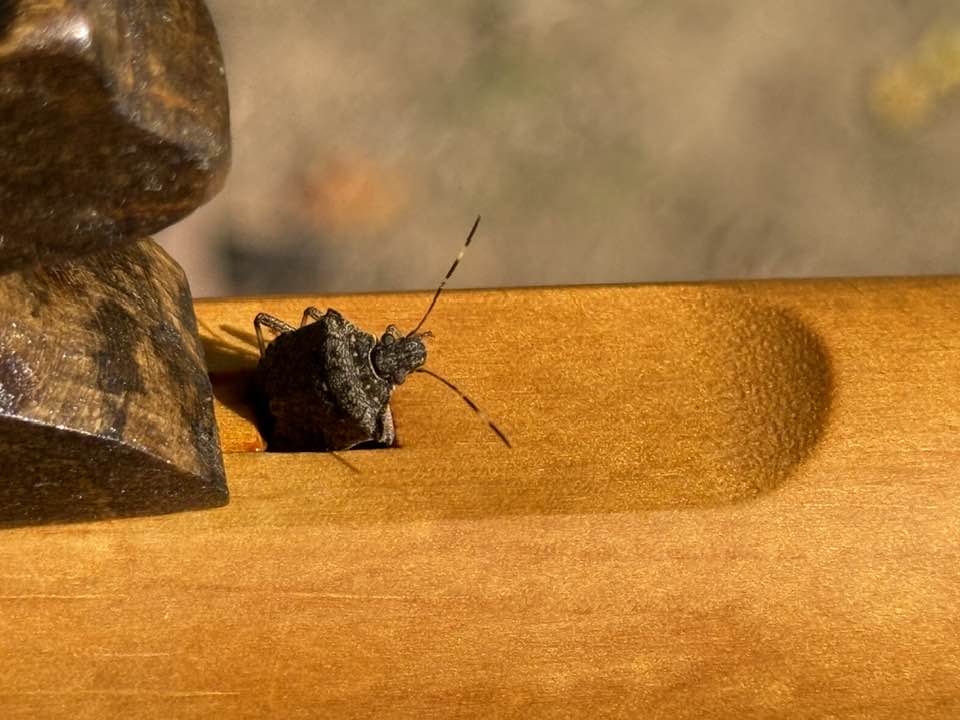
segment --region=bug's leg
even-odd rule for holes
[[[262,358],[265,348],[262,330],[262,327],[265,326],[279,334],[295,331],[294,327],[282,321],[275,317],[265,313],[259,313],[254,320],[254,325],[257,337],[260,354]]]
[[[339,453],[335,451],[329,451],[330,456],[331,455],[338,461],[344,465],[350,470],[354,473],[360,474],[360,470],[354,465],[347,460]]]
[[[325,316],[314,306],[305,308],[300,325],[302,327],[307,324],[308,320],[319,321]]]

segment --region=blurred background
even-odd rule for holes
[[[331,0],[208,0],[224,49],[232,105],[233,169],[222,195],[159,237],[187,270],[196,296],[434,288],[457,253],[475,215],[484,214],[477,240],[451,285],[492,286],[826,275],[960,273],[960,8],[955,0],[596,0],[471,0],[347,3]]]

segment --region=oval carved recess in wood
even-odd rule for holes
[[[93,251],[123,240],[133,240],[164,228],[196,209],[220,189],[229,167],[230,151],[227,91],[221,52],[210,15],[202,0],[101,0],[81,3],[70,0],[9,0],[0,11],[0,190],[0,272]]]
[[[54,266],[9,273],[0,278],[0,408],[0,524],[24,524],[160,513],[222,505],[228,500],[209,380],[204,365],[189,289],[181,269],[153,240],[144,240]]]
[[[200,302],[198,310],[219,401],[218,414],[229,466],[292,478],[317,476],[314,499],[331,516],[401,518],[611,512],[726,504],[756,497],[785,483],[816,447],[828,424],[833,392],[831,360],[816,331],[797,313],[744,291],[698,285],[449,292],[431,320],[428,365],[466,390],[509,435],[515,449],[507,451],[464,404],[439,384],[417,376],[398,389],[392,402],[401,448],[342,453],[360,472],[352,474],[316,455],[247,454],[262,447],[242,385],[256,361],[256,342],[249,327],[255,313],[262,310],[281,317],[295,317],[305,304],[337,308],[365,329],[375,329],[385,316],[402,323],[415,320],[429,296],[413,295],[281,298]]]
[[[752,498],[780,486],[813,449],[826,428],[832,397],[832,374],[829,354],[815,331],[796,314],[748,296],[705,286],[693,286],[665,292],[652,287],[647,301],[622,308],[561,305],[543,298],[531,313],[512,305],[512,326],[523,340],[513,367],[524,366],[521,382],[535,398],[522,401],[537,408],[534,423],[518,429],[516,420],[502,419],[517,447],[534,446],[548,470],[544,478],[523,478],[502,493],[513,494],[532,511],[546,512],[553,506],[569,511],[614,511],[723,504]],[[564,357],[562,327],[578,334],[577,345],[590,349],[588,363],[583,356]],[[399,432],[404,428],[405,411],[394,408]],[[549,465],[567,469],[550,476]],[[567,494],[571,505],[557,504]],[[443,363],[456,368],[457,359]]]
[[[695,503],[702,497],[733,500],[757,495],[779,486],[814,447],[825,427],[831,402],[832,380],[827,352],[816,334],[794,313],[754,301],[720,295],[696,302],[660,307],[663,322],[644,326],[644,336],[635,336],[632,341],[643,348],[644,366],[639,368],[627,360],[621,371],[636,376],[636,396],[625,403],[636,419],[630,436],[621,441],[626,450],[636,450],[637,467],[646,482],[660,488],[664,495]]]

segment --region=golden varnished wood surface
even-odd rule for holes
[[[960,280],[898,279],[450,292],[432,316],[429,366],[463,387],[510,436],[515,448],[508,451],[462,402],[428,377],[413,377],[394,395],[399,449],[281,456],[259,452],[243,385],[256,359],[251,320],[260,309],[295,322],[306,304],[335,307],[368,331],[415,325],[428,294],[206,301],[197,307],[214,382],[232,502],[224,509],[151,518],[0,532],[0,704],[6,717],[187,717],[448,716],[953,717],[960,711],[958,430],[960,423]]]

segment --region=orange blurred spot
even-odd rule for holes
[[[383,166],[357,158],[341,158],[318,166],[308,173],[303,189],[305,210],[309,220],[320,229],[335,234],[369,234],[382,230],[390,224],[406,204],[406,194],[400,180]]]

